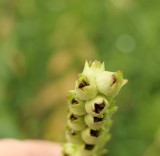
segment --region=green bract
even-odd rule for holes
[[[85,65],[83,72],[79,75],[75,85],[75,90],[69,91],[68,98],[68,105],[69,110],[67,126],[66,131],[66,138],[68,142],[64,145],[63,152],[63,156],[102,156],[105,152],[104,146],[110,137],[109,130],[112,124],[111,118],[113,114],[117,109],[117,107],[114,102],[114,98],[118,93],[123,86],[127,83],[127,80],[123,78],[123,73],[120,71],[115,72],[105,71],[104,63],[97,61],[92,62],[94,63],[88,63],[86,60]]]

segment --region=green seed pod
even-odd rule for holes
[[[85,122],[90,129],[97,130],[101,128],[103,126],[104,122],[104,115],[102,115],[98,117],[94,117],[88,114],[86,115],[85,116],[84,120],[85,118]]]
[[[107,109],[109,105],[109,104],[106,98],[105,98],[101,96],[97,96],[97,97],[93,99],[86,102],[85,107],[87,113],[94,117],[96,117],[100,116],[105,113],[105,112]]]
[[[94,77],[93,78],[85,76],[86,75],[80,74],[78,80],[76,81],[75,90],[77,97],[82,100],[88,100],[93,98],[97,95],[98,91],[96,85]]]
[[[71,112],[76,115],[82,115],[86,114],[85,107],[85,102],[79,99],[76,95],[75,91],[70,91],[68,96],[69,106]]]
[[[75,144],[82,144],[83,142],[82,138],[81,137],[81,133],[79,131],[75,131],[72,129],[71,129],[68,127],[66,131],[66,137],[67,141]]]
[[[98,130],[94,130],[87,128],[86,129],[82,131],[81,135],[83,140],[86,144],[89,144],[93,145],[97,143],[100,133],[100,131]]]
[[[120,71],[114,72],[102,71],[104,72],[100,72],[99,75],[96,76],[96,84],[99,92],[105,95],[105,96],[113,98],[113,97],[117,95],[119,91],[128,81],[129,80],[123,79],[123,73]]]
[[[86,126],[86,122],[85,124],[84,117],[83,116],[79,116],[72,114],[70,114],[68,118],[68,124],[70,128],[76,131],[78,131],[83,130]]]

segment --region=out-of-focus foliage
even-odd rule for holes
[[[155,141],[153,143],[146,151],[143,156],[159,156],[160,152],[160,130],[159,130],[156,135],[155,137]]]
[[[137,1],[133,0],[47,0],[1,0],[0,3],[0,137],[33,138],[47,139],[57,141],[63,141],[66,118],[67,107],[66,96],[68,90],[74,87],[75,80],[77,77],[77,73],[81,71],[85,60],[92,60],[97,59],[103,61],[107,64],[107,70],[121,70],[125,72],[125,77],[129,79],[129,83],[122,91],[117,100],[119,107],[119,111],[114,117],[114,123],[112,129],[112,139],[107,146],[109,149],[109,156],[158,156],[160,152],[159,141],[160,134],[158,132],[160,125],[160,46],[160,12],[159,8],[160,4],[159,0],[151,1],[141,0]]]

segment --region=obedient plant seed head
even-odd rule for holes
[[[103,126],[104,122],[104,115],[102,115],[98,117],[93,117],[92,115],[86,114],[84,118],[85,120],[85,122],[90,129],[97,130],[101,128]]]
[[[108,101],[105,97],[99,96],[97,96],[97,97],[93,99],[86,102],[85,107],[87,113],[94,117],[97,117],[102,115],[107,109],[109,105]]]
[[[91,77],[85,76],[87,75],[80,74],[78,80],[76,81],[75,90],[77,97],[82,100],[88,100],[93,98],[97,95],[98,91],[96,86],[95,79]]]
[[[78,131],[83,130],[86,126],[86,122],[85,124],[84,117],[82,116],[78,116],[71,113],[70,115],[69,113],[68,120],[68,124],[70,128],[76,131]]]
[[[118,94],[119,90],[128,82],[123,78],[123,74],[121,71],[113,72],[105,71],[104,63],[97,61],[90,63],[86,61],[83,72],[79,75],[75,85],[75,89],[69,92],[68,97],[69,114],[68,116],[66,132],[66,138],[68,142],[64,145],[63,152],[63,156],[100,156],[104,153],[104,149],[102,149],[110,137],[109,130],[112,124],[111,118],[113,114],[117,109],[114,103],[114,97]]]
[[[99,75],[96,76],[96,84],[99,92],[103,94],[108,97],[112,98],[116,96],[121,88],[128,82],[126,79],[123,79],[123,73],[121,71],[113,72],[103,71],[105,72],[100,72]]]
[[[74,114],[77,115],[82,115],[86,114],[85,107],[85,101],[80,100],[76,95],[75,91],[70,91],[67,98],[68,98],[70,111]]]
[[[93,129],[86,128],[86,129],[82,131],[81,136],[82,136],[82,140],[87,144],[91,144],[94,145],[98,142],[99,134],[100,136],[100,131],[96,130],[91,130]]]

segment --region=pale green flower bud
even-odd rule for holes
[[[85,107],[87,113],[94,117],[98,117],[105,113],[109,105],[109,104],[106,98],[105,98],[101,96],[97,96],[97,97],[93,99],[86,102]]]
[[[72,114],[70,114],[68,118],[68,124],[70,128],[76,131],[78,131],[83,130],[86,126],[86,122],[85,124],[84,117],[83,116],[79,116]]]
[[[86,144],[91,144],[92,145],[96,144],[100,135],[100,131],[98,130],[94,130],[87,128],[86,129],[82,131],[81,135],[83,140]]]
[[[117,95],[119,91],[128,81],[129,80],[123,79],[123,73],[121,71],[113,72],[103,71],[105,72],[100,72],[96,77],[96,84],[99,92],[107,96],[107,97],[111,97],[111,98]]]
[[[88,77],[82,74],[80,74],[78,80],[76,82],[75,90],[77,97],[81,99],[82,100],[88,100],[93,98],[97,95],[98,91],[96,85],[94,77],[92,78],[93,77]]]
[[[75,91],[70,91],[68,97],[69,103],[69,107],[71,112],[76,115],[82,115],[86,114],[85,107],[85,102],[79,99],[76,95]]]
[[[105,71],[105,67],[103,62],[102,64],[101,62],[96,60],[96,61],[93,62],[89,64],[87,60],[85,63],[84,69],[82,73],[83,74],[91,77],[95,77],[99,72]]]
[[[67,141],[73,143],[78,144],[82,144],[83,142],[82,138],[81,137],[81,133],[78,131],[74,131],[76,130],[70,129],[69,126],[66,130],[66,137]]]
[[[94,117],[88,114],[84,116],[86,117],[84,118],[87,125],[90,129],[97,130],[101,128],[103,126],[104,122],[104,115],[102,115],[98,117]]]

